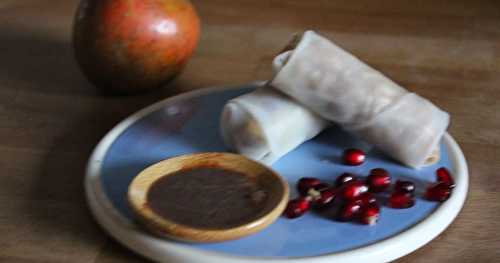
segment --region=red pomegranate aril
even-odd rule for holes
[[[356,180],[356,176],[354,174],[348,173],[344,173],[342,174],[336,178],[335,183],[335,187],[340,187],[349,182],[355,181]]]
[[[336,194],[334,190],[332,189],[326,189],[320,192],[320,196],[316,199],[314,201],[314,205],[319,208],[325,208],[333,204]]]
[[[330,188],[330,185],[325,183],[321,183],[319,184],[314,186],[313,188],[318,191],[322,191]]]
[[[372,225],[376,224],[379,218],[380,212],[380,207],[375,203],[373,203],[361,209],[360,216],[360,220],[363,224]]]
[[[348,149],[344,151],[343,156],[343,160],[344,164],[354,166],[360,165],[364,162],[366,157],[365,153],[361,150],[357,149]]]
[[[425,198],[428,200],[432,201],[443,202],[447,200],[450,196],[452,191],[451,187],[447,184],[443,182],[439,182],[429,186],[426,190],[425,194]]]
[[[341,197],[345,200],[351,200],[358,199],[360,196],[368,191],[368,187],[363,183],[365,182],[357,181],[353,181],[344,185],[341,189]]]
[[[354,219],[358,216],[361,209],[362,208],[362,204],[360,200],[352,200],[347,202],[342,206],[338,212],[337,217],[338,220],[343,221],[349,221]]]
[[[397,180],[395,184],[394,191],[396,192],[400,192],[413,194],[415,190],[415,185],[413,182],[409,181]]]
[[[390,186],[391,182],[391,178],[389,174],[385,169],[380,168],[376,168],[371,170],[369,175],[366,180],[368,186],[370,191],[376,193],[382,192],[388,188]]]
[[[361,201],[363,206],[373,204],[377,202],[376,196],[369,192],[367,192],[363,194],[357,199]]]
[[[438,182],[442,182],[450,186],[450,188],[453,188],[455,185],[453,178],[451,176],[451,172],[450,174],[449,170],[444,167],[442,167],[436,170],[436,178]]]
[[[302,177],[304,178],[300,178],[297,184],[297,188],[300,194],[303,196],[307,195],[309,189],[321,184],[321,182],[319,179],[311,177]]]
[[[284,215],[289,218],[296,218],[301,216],[306,212],[309,210],[310,205],[310,201],[306,198],[300,198],[289,201],[286,208],[285,207]]]
[[[400,209],[408,208],[414,206],[415,201],[413,195],[409,193],[398,191],[392,193],[389,199],[389,207],[393,208]]]

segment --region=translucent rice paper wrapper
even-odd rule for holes
[[[231,100],[224,106],[221,116],[220,128],[222,137],[225,143],[230,149],[254,160],[270,165],[289,152],[304,142],[314,137],[328,126],[328,122],[303,106],[282,93],[268,87],[261,87],[255,91],[241,96]]]
[[[297,101],[322,117],[340,125],[345,129],[357,135],[367,142],[372,144],[390,156],[408,166],[417,168],[437,162],[439,158],[439,143],[449,124],[449,115],[424,98],[408,91],[327,39],[312,31],[307,31],[301,36],[295,37],[288,46],[287,50],[275,57],[273,64],[276,74],[269,84]]]

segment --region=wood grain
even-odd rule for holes
[[[0,6],[0,165],[3,169],[0,182],[0,262],[141,262],[145,261],[110,240],[94,222],[87,209],[82,190],[83,172],[89,153],[101,137],[122,118],[155,101],[181,92],[213,85],[233,85],[270,77],[270,60],[292,33],[313,28],[335,39],[337,43],[403,85],[427,97],[452,115],[451,133],[462,147],[469,162],[471,181],[469,197],[457,220],[438,238],[415,252],[403,258],[398,262],[497,262],[500,255],[500,77],[500,2],[495,0],[374,1],[306,0],[227,0],[193,1],[202,19],[202,34],[200,44],[184,73],[173,83],[164,89],[149,94],[127,97],[102,96],[84,78],[75,65],[70,44],[71,22],[78,1],[71,0],[1,0]]]

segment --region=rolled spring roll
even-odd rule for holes
[[[449,115],[424,98],[408,91],[333,43],[312,31],[307,31],[299,38],[291,41],[291,50],[286,51],[275,57],[273,64],[276,74],[269,84],[293,98],[327,120],[335,122],[404,164],[414,168],[435,162],[439,159],[439,142],[449,125]]]
[[[234,151],[253,159],[270,165],[302,143],[312,138],[328,126],[328,122],[314,113],[310,111],[287,96],[273,89],[263,87],[255,91],[241,96],[231,100],[224,106],[221,116],[220,127],[222,137],[226,145]]]

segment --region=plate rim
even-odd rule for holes
[[[101,227],[116,240],[136,253],[158,262],[199,262],[202,257],[204,262],[236,263],[259,262],[319,262],[329,262],[333,260],[340,262],[359,262],[367,259],[373,262],[387,262],[409,254],[431,241],[447,228],[454,220],[463,206],[467,195],[469,180],[467,164],[464,156],[459,146],[449,133],[445,134],[443,138],[454,172],[456,185],[453,195],[429,215],[419,222],[399,233],[372,244],[344,251],[308,257],[286,257],[280,258],[239,256],[198,249],[179,244],[150,235],[128,220],[115,209],[103,191],[100,177],[103,160],[114,141],[130,126],[149,114],[168,105],[184,99],[227,90],[248,88],[261,86],[261,81],[243,85],[224,87],[208,87],[186,92],[161,100],[134,113],[117,124],[101,139],[94,149],[88,161],[84,181],[86,199],[93,216]]]

